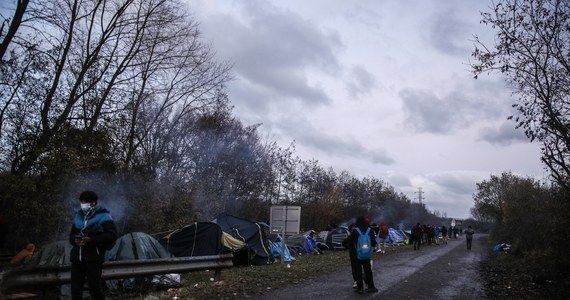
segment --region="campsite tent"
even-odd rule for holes
[[[344,249],[344,246],[342,245],[342,241],[348,237],[350,233],[347,227],[346,227],[340,226],[342,227],[336,227],[329,231],[326,237],[325,243],[329,249]]]
[[[118,238],[113,248],[106,252],[106,261],[140,260],[142,259],[171,258],[173,255],[162,246],[155,238],[148,234],[141,232],[130,232]]]
[[[62,240],[60,241],[53,242],[39,248],[34,254],[28,263],[31,266],[57,266],[71,264],[69,255],[72,247],[68,240]]]
[[[215,255],[219,255],[223,253],[222,240],[222,230],[219,225],[211,222],[196,222],[174,231],[159,240],[164,247],[176,257],[196,256]]]
[[[106,252],[106,261],[118,261],[151,259],[170,258],[174,256],[162,246],[155,238],[148,234],[141,232],[130,232],[118,238],[113,248]],[[161,286],[165,287],[176,286],[180,284],[180,274],[167,274],[165,275],[155,275],[144,279],[140,278],[132,278],[117,280],[107,280],[106,282],[108,287],[113,290],[121,289],[124,290],[130,290],[138,288],[142,286],[148,286],[148,281],[157,286]]]
[[[386,240],[387,243],[394,244],[403,244],[405,241],[407,237],[401,232],[393,228],[389,228],[388,236]]]
[[[245,219],[225,214],[221,214],[211,221],[220,226],[222,230],[233,237],[246,243],[247,247],[240,250],[234,251],[234,256],[233,263],[236,265],[250,264],[259,265],[270,264],[274,262],[274,257],[264,231],[260,225]]]

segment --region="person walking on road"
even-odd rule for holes
[[[447,244],[448,236],[447,237],[448,233],[448,230],[444,224],[441,228],[442,239],[442,243],[445,244]]]
[[[474,231],[471,226],[470,224],[465,232],[467,246],[467,250],[471,250],[472,241],[473,237]]]
[[[378,291],[374,283],[371,262],[371,258],[365,259],[360,259],[359,260],[357,256],[356,263],[357,268],[355,273],[356,277],[357,284],[357,288],[356,292],[361,293],[373,293]],[[359,228],[360,232],[364,233],[370,228],[364,217],[358,217],[356,221],[356,227],[351,233],[349,237],[350,241],[350,246],[356,249],[360,235],[360,233],[355,229]],[[374,234],[372,230],[368,230],[368,233],[370,237],[370,249],[373,253],[372,249],[376,246],[376,242]],[[362,272],[364,272],[365,278],[368,288],[364,292],[364,285],[362,276]]]
[[[414,250],[420,250],[420,246],[422,242],[423,233],[421,227],[420,223],[419,222],[412,228],[411,232],[411,236],[413,240]]]

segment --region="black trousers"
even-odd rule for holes
[[[421,240],[421,238],[416,238],[416,240],[415,238],[413,242],[414,248],[415,251],[417,247],[417,250],[420,250]]]
[[[83,286],[86,278],[88,284],[89,292],[92,298],[97,300],[104,299],[104,296],[101,289],[102,262],[93,262],[85,263],[73,262],[71,268],[71,286],[72,300],[79,300],[83,299]]]
[[[468,250],[472,249],[471,248],[472,243],[472,239],[466,239],[467,247]]]
[[[350,259],[351,265],[351,269],[353,280],[354,281],[356,282],[357,280],[357,271],[360,270],[360,266],[356,258],[351,255]]]
[[[370,260],[360,260],[356,259],[357,265],[357,269],[355,274],[356,276],[357,288],[361,290],[362,290],[364,286],[363,281],[362,274],[364,270],[365,279],[369,289],[375,288],[371,266],[371,264]]]

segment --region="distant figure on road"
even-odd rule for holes
[[[470,250],[471,250],[472,241],[473,237],[474,231],[471,226],[470,224],[467,229],[468,230],[465,230],[466,239],[467,245],[467,249]]]
[[[412,228],[411,233],[411,237],[413,241],[414,249],[415,250],[420,250],[420,246],[422,242],[423,233],[421,227],[420,223],[419,222]]]
[[[437,226],[435,227],[434,228],[434,241],[436,245],[437,245],[441,244],[439,242],[441,238],[441,228]]]
[[[444,224],[441,228],[442,239],[442,243],[445,244],[447,244],[448,234],[448,230]]]

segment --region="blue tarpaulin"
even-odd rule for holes
[[[404,242],[406,238],[402,233],[393,228],[389,228],[389,231],[388,236],[386,240],[387,243],[395,244],[400,243],[404,243]]]
[[[281,239],[277,239],[279,240],[275,242],[271,241],[268,242],[270,243],[273,256],[277,258],[277,257],[281,258],[281,253],[283,248],[282,246]],[[283,260],[284,262],[288,262],[295,261],[295,258],[291,255],[289,250],[287,246],[285,245]]]

